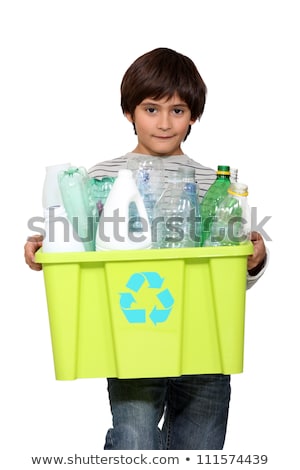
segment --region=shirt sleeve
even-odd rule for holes
[[[266,247],[266,256],[264,262],[264,264],[261,269],[258,273],[254,275],[250,275],[248,271],[247,275],[247,290],[251,288],[262,276],[266,270],[269,262],[269,258],[270,254],[269,255],[269,251]]]

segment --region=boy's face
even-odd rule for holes
[[[189,128],[195,121],[191,119],[191,113],[186,103],[176,94],[169,99],[165,98],[158,100],[147,98],[140,103],[136,108],[133,117],[128,112],[126,115],[127,119],[135,125],[138,140],[138,144],[134,151],[136,153],[147,154],[157,156],[182,155],[181,144],[185,137]]]

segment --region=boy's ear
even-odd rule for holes
[[[125,116],[128,120],[129,122],[133,123],[134,122],[133,119],[132,115],[128,112],[125,112]]]

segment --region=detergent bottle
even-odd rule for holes
[[[148,216],[142,197],[134,180],[132,171],[129,169],[121,169],[109,193],[100,216],[96,237],[96,251],[111,250],[124,250],[145,249],[150,248],[152,243],[150,222]],[[130,204],[134,202],[137,210],[136,216],[142,225],[142,230],[140,226],[136,232],[132,231],[132,221],[130,215]]]

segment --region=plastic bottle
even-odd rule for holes
[[[190,199],[191,203],[190,218],[191,218],[190,227],[189,229],[191,234],[191,237],[194,242],[193,246],[201,246],[201,222],[200,207],[198,199],[197,187],[196,183],[186,182],[184,185],[184,191]]]
[[[150,248],[152,243],[150,225],[146,209],[141,195],[134,180],[132,171],[128,169],[120,169],[116,179],[104,205],[100,218],[96,235],[96,251],[107,250],[121,250],[144,249]],[[134,232],[130,231],[130,222],[129,207],[132,202],[134,202],[138,211],[138,215],[143,224],[143,231]]]
[[[231,183],[239,182],[238,181],[238,170],[239,169],[230,167],[230,179]]]
[[[97,220],[98,221],[104,205],[107,199],[109,193],[113,185],[116,178],[114,177],[103,177],[100,179],[90,178],[88,182],[88,188],[89,202],[92,208],[93,213],[94,213]]]
[[[66,212],[63,206],[53,206],[48,208],[44,209],[45,225],[45,236],[43,242],[43,252],[48,252],[52,253],[61,252],[80,252],[85,251],[84,245],[74,230],[72,225],[69,220]]]
[[[227,196],[220,201],[216,210],[215,219],[211,227],[211,245],[238,245],[244,243],[249,239],[251,226],[250,211],[247,199],[248,193],[248,185],[241,183],[232,183],[228,189]]]
[[[92,206],[89,197],[89,177],[87,171],[84,167],[70,167],[69,169],[59,172],[58,178],[62,199],[67,215],[75,230],[83,242],[85,247],[86,251],[95,251],[96,215],[96,208]]]
[[[179,166],[177,171],[183,182],[186,182],[195,183],[195,168],[186,166]]]
[[[210,230],[213,219],[215,215],[216,208],[220,200],[224,198],[227,194],[227,190],[231,184],[230,179],[230,167],[223,165],[219,165],[217,171],[217,177],[213,184],[209,188],[203,198],[200,208],[202,224],[202,230],[201,243],[203,247],[207,245],[206,241],[210,239]]]
[[[184,190],[188,195],[191,201],[193,206],[194,224],[193,230],[195,241],[195,246],[201,246],[201,218],[200,205],[198,195],[198,187],[195,178],[195,169],[191,167],[183,166],[178,168],[178,172],[184,183]]]
[[[61,164],[49,166],[45,167],[46,173],[43,186],[42,195],[42,205],[44,209],[48,208],[52,206],[62,205],[63,203],[59,186],[58,180],[58,176],[59,172],[63,170],[67,170],[71,165],[70,163],[65,163]]]
[[[154,206],[161,195],[165,187],[164,172],[164,167],[162,159],[156,156],[140,155],[133,155],[128,158],[127,164],[127,168],[131,170],[136,184],[143,199],[150,223],[152,225]],[[130,207],[130,216],[131,220],[130,231],[142,231],[142,225],[137,216],[136,206],[133,202]]]
[[[152,227],[153,248],[170,248],[191,247],[196,245],[196,241],[194,235],[194,226],[193,217],[194,207],[191,201],[190,195],[186,192],[184,188],[186,184],[178,172],[168,178],[168,184],[160,199],[157,202],[154,208],[154,221]]]

